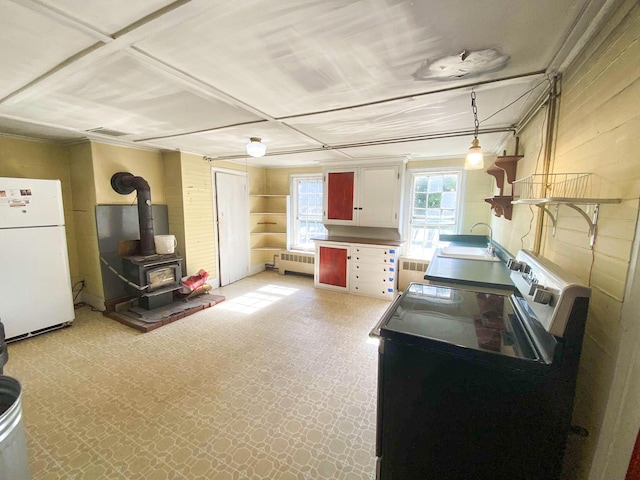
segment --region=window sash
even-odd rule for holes
[[[314,245],[310,238],[326,234],[327,231],[322,223],[323,194],[322,175],[317,173],[317,175],[291,176],[291,184],[292,200],[290,243],[292,248],[303,250],[312,250]],[[302,182],[309,182],[306,186]]]
[[[440,234],[457,232],[459,227],[462,197],[462,171],[437,171],[417,171],[412,173],[411,177],[407,232],[409,236],[409,241],[407,247],[407,254],[411,256],[430,258],[433,254],[438,243]]]

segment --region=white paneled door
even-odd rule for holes
[[[223,286],[246,277],[249,273],[250,248],[249,243],[249,220],[247,178],[244,172],[237,174],[214,171],[216,213],[217,215],[218,251],[220,285]]]

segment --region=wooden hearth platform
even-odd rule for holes
[[[204,309],[209,308],[225,300],[225,296],[210,294],[203,294],[187,301],[177,300],[166,306],[150,310],[143,309],[137,306],[137,300],[131,300],[116,305],[115,308],[105,311],[104,315],[121,323],[142,332],[147,332],[151,331],[195,313]]]

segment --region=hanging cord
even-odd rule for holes
[[[544,135],[547,116],[545,115],[543,119],[540,138],[540,147],[537,156],[535,168],[533,173],[537,173],[543,147],[544,141]],[[529,227],[526,233],[520,238],[521,244],[521,249],[524,249],[524,240],[531,232],[534,218],[535,214],[531,205],[529,205],[529,209],[531,214],[531,217],[529,223]]]
[[[483,119],[480,123],[484,123],[486,121],[512,105],[531,92],[537,88],[545,82],[551,83],[549,78],[547,77],[525,92],[504,107],[498,110],[489,116]],[[472,94],[473,96],[473,91]]]
[[[76,285],[81,285],[80,289],[76,292],[73,298],[73,302],[75,306],[76,302],[76,301],[81,292],[84,290],[85,286],[85,281],[83,280],[81,280],[77,282],[72,286],[72,291],[78,286]]]
[[[595,259],[595,248],[592,248],[591,251],[591,262],[589,270],[588,281],[587,283],[590,288],[591,286],[591,282],[593,270]]]
[[[112,267],[109,264],[101,255],[100,258],[101,262],[105,264],[105,266],[114,273],[117,277],[130,286],[136,288],[136,289],[141,291],[146,289],[150,286],[147,285],[143,287],[141,287],[136,284],[131,282],[127,279],[124,277]]]
[[[527,231],[520,239],[521,245],[521,249],[524,249],[524,239],[531,233],[533,221],[535,217],[535,214],[531,205],[529,205],[529,208],[531,216],[529,222],[528,230]]]

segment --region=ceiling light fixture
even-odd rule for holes
[[[484,168],[483,154],[479,142],[478,138],[479,123],[477,114],[476,99],[475,91],[472,90],[471,95],[471,102],[474,119],[474,138],[467,154],[464,168],[467,170],[475,170]]]
[[[261,142],[261,138],[257,137],[251,137],[250,142],[246,144],[246,152],[249,156],[256,157],[261,157],[265,155],[266,151],[266,145]]]

